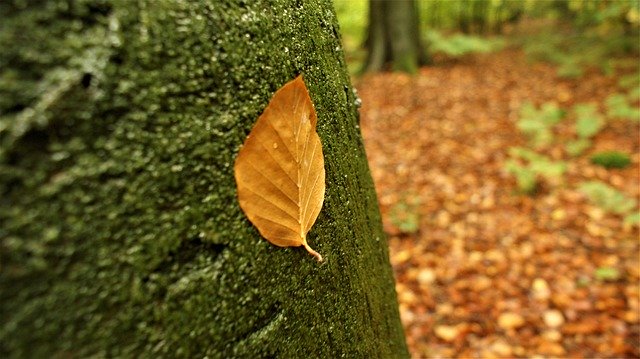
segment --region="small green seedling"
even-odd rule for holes
[[[405,198],[392,207],[390,214],[390,218],[393,225],[400,230],[401,233],[412,234],[418,232],[419,228],[419,201],[417,197]]]
[[[591,138],[597,134],[605,125],[605,121],[602,115],[598,113],[596,104],[591,103],[583,104],[577,104],[573,107],[576,117],[575,131],[578,138],[570,141],[565,145],[566,151],[569,155],[574,157],[578,156],[591,146],[592,143]]]
[[[625,226],[639,226],[640,224],[640,211],[634,211],[636,212],[626,215],[623,222]]]
[[[517,147],[513,147],[508,151],[511,159],[506,162],[505,166],[507,171],[516,177],[518,189],[521,193],[530,194],[534,194],[537,188],[539,178],[544,178],[548,180],[554,180],[560,177],[566,172],[567,165],[563,162],[554,162],[547,157],[525,148]]]
[[[576,125],[576,133],[579,138],[590,138],[594,136],[604,127],[605,123],[604,119],[598,112],[595,104],[578,104],[573,108],[577,118]]]
[[[619,271],[616,268],[612,267],[600,267],[596,269],[594,274],[596,279],[600,281],[607,282],[615,281],[619,279],[621,275]]]
[[[561,109],[554,103],[546,103],[542,105],[540,109],[536,109],[534,105],[529,102],[525,102],[520,111],[520,118],[516,124],[518,128],[524,135],[528,137],[532,145],[536,147],[540,147],[548,144],[553,141],[553,133],[552,128],[561,121],[565,115],[565,111]]]
[[[591,140],[586,138],[580,138],[567,142],[565,148],[568,154],[573,157],[576,157],[580,155],[592,145]]]
[[[607,212],[616,214],[625,215],[638,206],[636,200],[628,197],[623,193],[612,187],[600,181],[587,181],[589,182],[584,182],[579,185],[579,190],[586,195],[590,202],[601,208]]]
[[[612,118],[623,119],[627,119],[633,121],[640,122],[640,108],[630,105],[627,97],[623,94],[617,93],[609,96],[606,101],[607,109],[607,115]]]
[[[426,33],[426,37],[429,44],[429,50],[432,54],[436,54],[440,53],[453,58],[462,57],[469,54],[480,53],[488,53],[499,50],[504,47],[505,41],[499,38],[490,39],[474,36],[462,34],[458,34],[451,36],[445,36],[437,31],[431,30]]]

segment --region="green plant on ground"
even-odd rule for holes
[[[406,196],[393,206],[390,212],[390,217],[391,223],[403,233],[410,234],[418,232],[419,228],[419,208],[420,202],[418,196]]]
[[[607,212],[616,214],[625,215],[629,214],[637,205],[636,200],[628,197],[623,193],[611,186],[599,181],[587,181],[589,182],[584,182],[579,185],[579,190],[586,195],[590,202],[601,208]]]
[[[426,32],[426,39],[429,46],[429,51],[433,54],[443,54],[452,57],[461,57],[469,54],[480,53],[488,53],[502,49],[504,46],[504,40],[497,38],[484,38],[476,36],[461,34],[457,34],[450,36],[445,36],[438,31],[432,30]]]
[[[566,56],[562,51],[558,51],[561,45],[562,37],[556,35],[550,32],[541,32],[534,35],[529,35],[522,39],[522,44],[525,54],[529,60],[534,61],[551,62],[549,63],[559,64],[563,62]]]
[[[599,165],[608,169],[617,168],[619,169],[627,167],[631,162],[630,156],[625,153],[617,151],[604,151],[595,154],[591,156],[591,162],[595,164]]]
[[[619,79],[618,84],[619,87],[628,91],[627,98],[630,103],[634,103],[640,101],[640,72],[633,72],[633,73],[623,76]],[[636,68],[638,66],[634,64]]]
[[[581,77],[585,71],[583,69],[578,58],[571,56],[563,56],[561,61],[557,69],[557,75],[560,77],[570,79],[576,79]]]
[[[629,214],[625,216],[624,220],[624,224],[628,226],[636,226],[640,225],[640,211],[636,211],[634,212]]]
[[[517,123],[517,127],[521,131],[528,137],[534,147],[540,147],[548,144],[553,141],[553,126],[560,122],[565,115],[565,111],[561,109],[554,103],[544,103],[539,110],[531,102],[525,102],[520,109],[520,118]]]
[[[606,281],[615,281],[619,279],[621,275],[618,269],[617,269],[613,267],[600,267],[595,270],[594,275],[597,280],[605,282]]]
[[[629,92],[628,97],[629,101],[633,103],[634,102],[636,102],[640,101],[640,85],[634,88]]]
[[[591,146],[591,137],[595,136],[605,125],[604,117],[598,112],[595,104],[590,103],[588,104],[576,104],[573,108],[573,110],[576,115],[575,131],[578,138],[574,140],[569,141],[565,146],[567,153],[572,156],[578,156]]]
[[[640,121],[640,108],[636,106],[632,106],[627,98],[624,94],[616,93],[609,96],[606,100],[607,111],[607,115],[612,118],[627,119],[638,122]]]
[[[538,185],[537,174],[528,167],[522,165],[513,160],[508,160],[505,165],[506,170],[510,173],[515,176],[516,181],[519,193],[522,193],[531,195],[534,194]]]
[[[575,157],[581,154],[590,147],[592,143],[590,139],[586,138],[577,138],[579,139],[572,140],[566,143],[565,148],[567,153],[571,156]]]
[[[640,87],[640,72],[635,72],[621,77],[618,81],[618,86],[625,89],[629,89],[636,88]]]
[[[596,135],[604,126],[605,122],[602,116],[598,113],[596,105],[591,103],[592,104],[578,104],[573,107],[577,117],[576,126],[576,134],[581,138],[590,138]]]
[[[510,159],[506,162],[505,167],[507,171],[515,176],[519,192],[530,195],[535,193],[538,186],[538,182],[541,177],[551,181],[561,178],[566,171],[567,165],[563,162],[555,162],[547,157],[527,149],[519,147],[512,147],[509,151]]]
[[[599,68],[604,75],[613,75],[617,68],[615,64],[618,57],[638,53],[638,46],[637,35],[628,35],[614,31],[572,31],[566,28],[552,25],[550,29],[533,35],[529,34],[518,41],[522,46],[527,57],[531,60],[551,63],[558,66],[557,72],[558,76],[568,78],[577,78],[582,76],[587,68]]]

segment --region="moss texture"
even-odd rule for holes
[[[0,180],[0,319],[0,357],[247,357],[315,357],[386,358],[407,356],[375,194],[358,128],[357,99],[351,87],[339,41],[337,23],[330,0],[80,1],[31,2],[12,0],[0,2]],[[276,89],[303,72],[318,114],[318,132],[322,140],[327,176],[325,204],[308,242],[326,258],[320,265],[302,248],[278,248],[263,240],[241,212],[236,200],[233,161],[246,135]]]

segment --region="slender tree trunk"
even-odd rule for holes
[[[391,41],[388,40],[388,35],[386,15],[386,4],[382,1],[371,0],[369,3],[369,20],[368,33],[365,47],[366,46],[368,50],[368,55],[365,71],[378,71],[382,70],[387,62],[391,60]]]
[[[443,25],[442,24],[442,18],[443,6],[442,2],[438,1],[435,1],[433,6],[434,6],[433,10],[432,10],[434,15],[433,17],[434,19],[432,25],[434,28],[438,28]]]
[[[473,2],[473,15],[474,31],[479,34],[485,34],[486,26],[486,22],[489,15],[488,11],[489,3],[487,0],[477,0]]]
[[[36,2],[0,2],[0,189],[0,358],[50,357],[317,358],[391,358],[407,356],[384,235],[358,126],[356,99],[350,84],[340,46],[331,0],[284,0],[239,2],[230,0],[174,1],[60,1]],[[237,204],[232,162],[251,127],[277,89],[302,72],[316,109],[325,159],[327,190],[322,211],[307,241],[326,258],[320,265],[302,248],[279,248],[268,243],[247,220]]]
[[[368,50],[368,56],[365,66],[365,71],[380,71],[385,69],[388,64],[394,70],[415,73],[419,66],[428,62],[427,58],[420,39],[420,26],[416,0],[369,0],[369,21],[368,34],[365,46]]]
[[[469,11],[469,7],[465,0],[460,0],[458,3],[458,24],[460,29],[463,33],[468,34],[470,33],[470,26],[468,13]]]
[[[492,28],[492,32],[496,34],[502,34],[503,30],[504,18],[503,20],[505,9],[505,2],[501,2],[494,8],[493,15]]]

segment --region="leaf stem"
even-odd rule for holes
[[[316,258],[318,262],[323,262],[323,258],[319,253],[314,250],[304,241],[303,244],[306,250]]]

